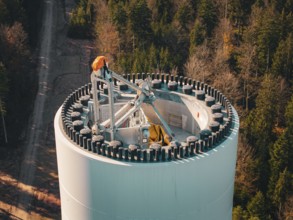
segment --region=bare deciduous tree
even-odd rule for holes
[[[178,75],[178,68],[177,67],[173,67],[170,72],[171,75]]]
[[[241,50],[241,56],[238,58],[241,70],[241,78],[243,82],[243,93],[245,98],[244,105],[247,112],[249,109],[249,102],[251,97],[256,95],[257,91],[255,85],[259,83],[257,73],[253,73],[254,65],[255,65],[254,60],[254,59],[256,52],[256,47],[253,45],[246,43],[245,43],[238,49]]]
[[[103,55],[107,56],[110,60],[114,60],[113,57],[118,55],[120,43],[119,33],[112,21],[108,6],[106,2],[102,0],[96,0],[98,1],[94,1],[95,7],[98,8],[97,14],[96,17],[95,29],[96,35],[96,47],[99,52],[103,53]]]
[[[119,34],[114,25],[110,22],[105,22],[100,26],[101,30],[102,31],[98,31],[97,42],[96,40],[97,47],[102,53],[110,58],[118,54],[119,50],[120,41],[119,36]]]
[[[213,86],[219,90],[229,98],[229,99],[232,103],[238,98],[239,98],[240,93],[239,90],[239,80],[235,75],[230,72],[224,72],[219,74],[218,75],[214,81]]]
[[[283,219],[288,220],[293,218],[293,195],[290,195],[287,199],[285,203],[284,204],[284,209],[283,214],[282,216],[281,214],[279,219]]]
[[[203,44],[203,45],[197,47],[194,54],[190,56],[187,62],[184,66],[185,71],[187,77],[193,78],[201,81],[204,82],[211,76],[211,72],[209,68],[210,66],[211,61],[210,56],[210,51],[206,45],[207,44]]]
[[[231,53],[234,50],[232,41],[234,33],[233,30],[233,28],[229,20],[224,18],[220,20],[219,23],[214,32],[215,41],[215,45],[217,53],[215,54],[217,55],[216,57],[222,61],[226,62],[230,57]]]
[[[257,176],[256,178],[255,175],[252,175],[252,169],[251,171],[254,161],[254,152],[252,147],[251,147],[242,140],[240,140],[238,146],[238,157],[236,169],[235,184],[243,190],[251,194],[251,193],[255,193],[257,189],[255,188],[254,184],[257,180]]]

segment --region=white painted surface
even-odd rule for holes
[[[186,96],[184,97],[186,98],[182,97],[182,101],[183,101],[186,107],[189,111],[193,118],[196,119],[196,128],[195,132],[198,133],[202,130],[208,128],[208,125],[212,118],[211,115],[211,109],[205,106],[205,102],[203,101],[196,100],[196,98],[194,97]]]
[[[218,147],[204,154],[185,160],[161,163],[126,163],[99,156],[86,151],[76,146],[66,137],[61,128],[60,119],[61,108],[59,109],[54,120],[57,153],[62,213],[62,219],[78,220],[82,219],[105,220],[130,220],[134,219],[143,220],[195,220],[228,220],[232,218],[232,204],[234,185],[234,180],[239,122],[237,114],[233,108],[236,117],[234,129],[230,136]]]

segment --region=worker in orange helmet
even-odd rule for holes
[[[93,97],[94,103],[94,125],[92,126],[92,130],[93,134],[99,134],[98,122],[101,118],[101,116],[98,99],[97,93],[99,89],[96,79],[97,78],[105,79],[106,78],[106,74],[109,74],[108,67],[108,59],[104,56],[99,56],[93,61],[92,66],[92,68],[93,70],[91,74],[92,90]]]
[[[93,61],[92,66],[93,71],[97,71],[106,65],[108,65],[108,59],[104,56],[97,56],[95,60]]]
[[[108,59],[104,56],[97,56],[95,60],[93,61],[92,66],[93,71],[91,75],[91,81],[93,81],[93,77],[105,78],[105,71],[109,70],[108,69]]]

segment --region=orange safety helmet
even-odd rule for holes
[[[92,66],[93,71],[96,71],[102,68],[105,64],[106,63],[108,63],[108,59],[104,56],[97,56],[95,60],[93,61]]]

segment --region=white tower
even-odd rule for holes
[[[198,219],[205,220],[230,220],[232,216],[234,181],[239,125],[239,119],[235,110],[227,99],[222,93],[207,85],[191,79],[165,74],[151,74],[152,84],[155,91],[156,100],[154,104],[160,115],[167,122],[174,134],[179,145],[173,142],[166,146],[158,144],[141,145],[142,141],[142,126],[139,124],[148,120],[156,124],[156,115],[146,104],[142,109],[130,115],[125,123],[118,128],[115,134],[115,139],[123,142],[112,141],[109,135],[105,132],[98,135],[93,135],[91,129],[93,115],[93,104],[91,96],[91,84],[82,87],[69,95],[56,114],[54,123],[55,131],[61,201],[62,219],[77,220],[128,220],[132,219],[143,220],[176,220]],[[135,96],[134,90],[119,81],[115,81],[114,110],[116,114]],[[108,89],[99,85],[99,103],[102,117],[101,121],[106,121],[109,116]],[[145,80],[146,74],[124,76],[130,81],[136,82],[140,79]]]

